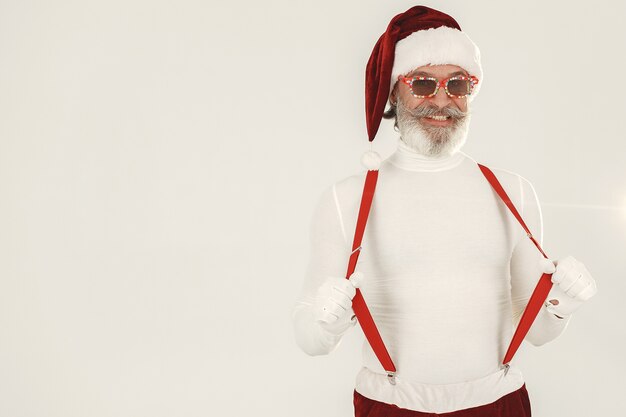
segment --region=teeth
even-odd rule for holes
[[[428,118],[436,120],[443,121],[448,119],[448,116],[429,116]]]

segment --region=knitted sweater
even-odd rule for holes
[[[543,257],[482,174],[475,160],[463,152],[440,158],[431,158],[416,153],[399,139],[397,150],[381,164],[377,186],[356,269],[365,274],[360,288],[397,370],[395,386],[389,383],[382,367],[366,340],[362,349],[362,368],[356,378],[356,390],[366,397],[416,411],[442,413],[488,404],[521,387],[525,382],[514,358],[507,373],[500,365],[525,307],[542,273],[539,262]],[[337,182],[323,192],[313,215],[310,231],[311,252],[301,295],[293,311],[293,321],[298,345],[310,355],[329,354],[343,337],[329,334],[314,320],[311,308],[318,289],[327,276],[345,277],[365,176],[363,172]],[[536,193],[528,180],[512,172],[491,167],[537,241],[542,243],[542,216]],[[525,339],[536,347],[554,339],[566,329],[569,318],[559,319],[543,307]]]

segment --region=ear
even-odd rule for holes
[[[390,104],[394,104],[397,103],[397,83],[395,83],[391,93],[389,99]]]

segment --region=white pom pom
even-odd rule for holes
[[[367,151],[362,155],[361,160],[362,165],[369,170],[378,170],[380,166],[381,162],[381,156],[377,152],[373,151]]]

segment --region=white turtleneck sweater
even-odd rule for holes
[[[462,152],[438,159],[418,154],[399,139],[397,150],[381,164],[377,186],[356,269],[365,272],[361,291],[398,371],[396,385],[391,385],[367,341],[363,343],[362,357],[363,366],[356,379],[356,390],[365,397],[417,411],[445,413],[490,403],[522,386],[525,382],[514,358],[506,376],[501,363],[523,311],[542,273],[539,262],[543,257],[480,171],[476,161]],[[311,253],[301,296],[294,309],[293,319],[297,343],[309,355],[329,354],[343,337],[329,334],[314,320],[311,309],[318,289],[328,276],[345,277],[365,176],[364,171],[337,182],[323,192],[312,218],[310,232]],[[491,167],[536,239],[542,243],[542,217],[536,193],[528,180],[512,172]],[[567,327],[569,318],[559,319],[543,307],[525,339],[537,347],[555,338]]]

